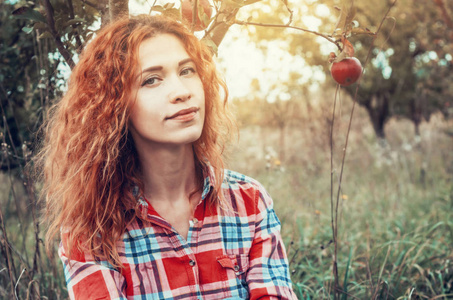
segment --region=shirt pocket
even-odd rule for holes
[[[217,262],[219,263],[225,272],[222,273],[225,275],[224,282],[231,284],[235,278],[238,287],[228,286],[229,290],[239,298],[248,298],[248,286],[246,281],[246,277],[249,266],[249,256],[246,254],[238,254],[236,255],[224,255],[216,257]]]

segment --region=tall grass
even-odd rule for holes
[[[452,137],[444,133],[451,124],[439,116],[423,126],[420,137],[415,136],[411,123],[403,120],[393,120],[386,126],[387,138],[386,142],[376,140],[364,111],[360,111],[353,122],[340,200],[338,239],[338,268],[343,292],[342,299],[444,299],[453,298],[453,143]],[[286,242],[294,287],[300,299],[333,299],[333,281],[332,258],[333,252],[330,198],[330,158],[325,119],[326,109],[319,108],[317,112],[303,124],[297,123],[286,129],[287,140],[292,142],[286,146],[287,159],[283,161],[276,155],[279,151],[278,134],[274,129],[250,127],[241,130],[241,141],[236,150],[230,160],[230,166],[260,180],[273,196],[276,210],[282,222],[282,233]],[[343,133],[347,124],[344,120],[335,133],[336,138],[334,175],[337,181],[341,158]]]

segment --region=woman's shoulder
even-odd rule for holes
[[[261,183],[257,180],[251,177],[235,171],[227,169],[225,169],[224,172],[224,176],[223,183],[227,185],[231,188],[262,188],[262,187]]]
[[[257,206],[261,206],[260,202],[266,203],[265,206],[272,205],[272,199],[263,186],[259,181],[249,176],[242,174],[238,172],[226,169],[224,172],[224,178],[222,186],[223,194],[232,202],[234,207],[234,202],[245,202],[251,205],[254,205],[256,209]]]

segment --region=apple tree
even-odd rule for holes
[[[420,121],[428,119],[433,113],[440,112],[448,118],[451,105],[451,87],[452,49],[452,23],[453,2],[441,0],[425,1],[399,0],[392,10],[392,17],[385,20],[379,36],[371,48],[371,61],[365,66],[365,75],[361,83],[357,99],[358,103],[366,109],[377,137],[385,138],[384,126],[391,117],[406,118],[413,122],[417,134]],[[288,51],[293,55],[301,57],[311,66],[324,69],[326,75],[330,74],[329,52],[340,52],[334,44],[329,42],[327,37],[340,42],[340,37],[337,33],[338,23],[349,19],[351,36],[347,38],[352,44],[356,57],[364,63],[373,40],[373,35],[388,7],[393,1],[378,1],[370,6],[370,2],[361,0],[347,1],[326,0],[324,1],[307,1],[302,4],[291,1],[262,1],[262,3],[273,7],[277,5],[288,10],[278,9],[279,13],[274,13],[275,9],[270,10],[251,11],[252,19],[239,23],[248,24],[251,38],[258,43],[280,39],[289,42]],[[354,96],[356,86],[344,87],[345,93]],[[312,31],[308,33],[297,29],[310,27]],[[326,85],[335,84],[327,75]],[[350,12],[349,2],[354,4]],[[349,14],[348,18],[344,18],[345,11]]]

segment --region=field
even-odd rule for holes
[[[338,213],[339,224],[337,236],[339,283],[346,293],[341,299],[447,299],[453,296],[453,138],[447,133],[453,126],[440,116],[434,116],[429,123],[422,123],[419,137],[415,136],[412,122],[393,119],[386,126],[387,141],[383,142],[376,139],[365,112],[358,108],[354,117],[345,164]],[[304,121],[289,123],[283,132],[275,128],[264,126],[241,125],[239,142],[229,148],[228,167],[258,179],[272,195],[277,213],[282,223],[282,233],[287,249],[294,288],[300,299],[331,299],[333,294],[332,256],[334,249],[331,222],[331,185],[329,125],[323,112],[320,108]],[[40,239],[37,253],[35,236],[37,221],[36,208],[26,195],[23,183],[8,174],[1,174],[0,199],[3,224],[2,239],[7,238],[11,246],[10,259],[4,258],[7,254],[2,246],[0,272],[0,299],[8,299],[13,291],[19,299],[37,298],[38,293],[43,299],[65,299],[67,295],[60,262],[56,258],[50,259],[46,256]],[[349,106],[345,104],[334,130],[333,193],[336,198],[345,135],[347,127]],[[14,287],[10,284],[10,275],[20,282]],[[38,237],[43,238],[41,230]]]
[[[406,120],[392,120],[386,125],[387,142],[376,140],[365,111],[359,109],[354,116],[344,170],[338,213],[338,264],[340,283],[351,299],[453,299],[453,138],[447,134],[447,128],[453,128],[439,116],[432,118],[430,122],[422,124],[419,137],[415,136],[412,123]],[[240,131],[240,141],[231,152],[229,167],[256,178],[263,183],[274,199],[275,209],[282,222],[282,234],[286,243],[294,287],[300,299],[329,299],[333,292],[332,258],[334,247],[332,240],[329,126],[319,114],[325,114],[320,111],[307,122],[287,128],[284,132],[284,149],[282,153],[280,132],[270,128],[249,127]],[[334,132],[334,198],[336,198],[343,148],[350,108],[344,110]]]

